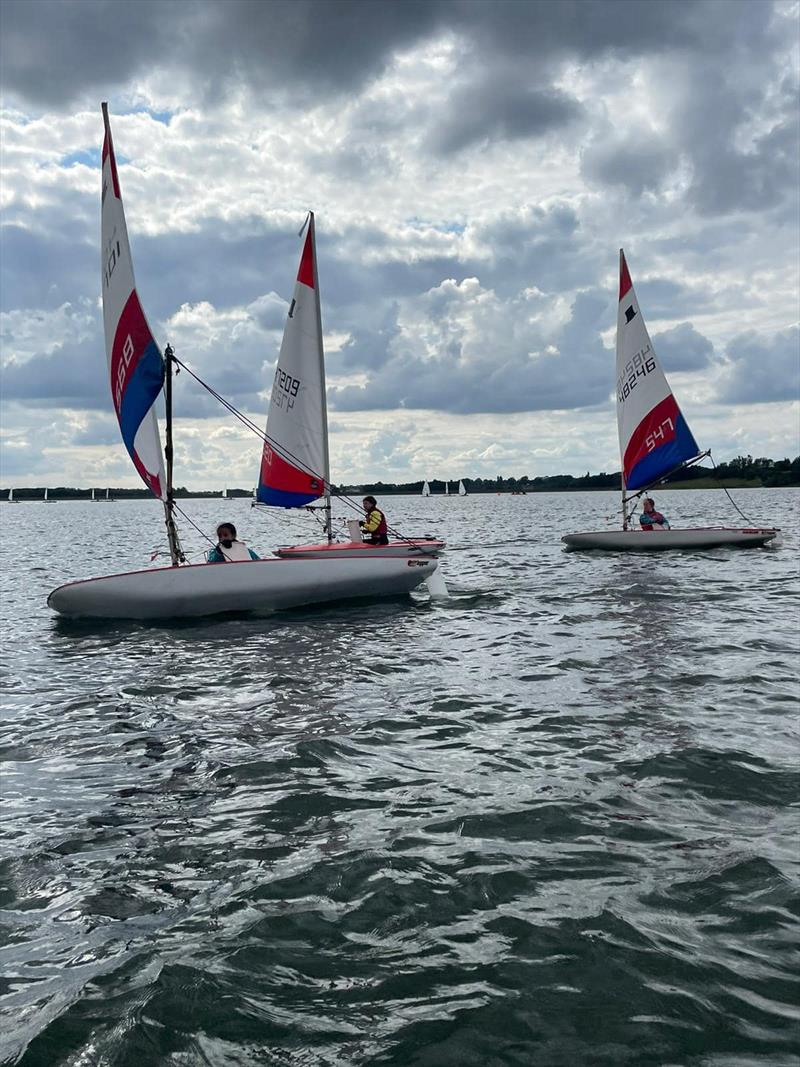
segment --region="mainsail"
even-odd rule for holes
[[[314,214],[310,214],[292,301],[289,308],[271,394],[257,495],[258,503],[288,508],[303,506],[327,493],[329,485],[328,432],[320,304],[315,243]]]
[[[422,492],[422,497],[430,497],[431,493],[428,481],[425,481],[423,485]]]
[[[101,265],[105,338],[112,397],[124,443],[139,474],[156,497],[167,500],[167,488],[162,448],[154,405],[163,387],[164,375],[163,359],[145,318],[136,290],[130,249],[107,108],[104,102],[102,106],[105,134],[102,152]]]
[[[617,379],[617,416],[624,485],[629,492],[646,488],[687,461],[699,455],[700,451],[674,397],[655,353],[640,310],[623,252],[620,249],[620,282],[617,333],[616,367]]]

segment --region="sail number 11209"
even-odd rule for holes
[[[293,409],[300,385],[300,379],[287,374],[279,366],[276,370],[272,394],[272,401],[276,407],[289,411]]]

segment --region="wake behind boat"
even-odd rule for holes
[[[639,499],[667,476],[711,454],[700,450],[676,401],[653,348],[633,287],[624,252],[620,248],[620,280],[616,346],[617,416],[622,469],[622,530],[567,534],[561,540],[571,549],[661,551],[665,549],[698,549],[724,546],[759,547],[774,539],[779,531],[774,528],[730,528],[726,527],[631,529],[632,515]]]
[[[187,565],[176,529],[172,479],[172,380],[176,360],[169,345],[162,356],[150,329],[138,297],[107,108],[102,104],[105,132],[102,154],[102,235],[101,262],[105,338],[112,397],[124,444],[139,475],[163,506],[172,566],[133,571],[68,583],[51,592],[47,604],[58,613],[74,617],[148,619],[197,616],[234,611],[264,611],[344,599],[396,595],[412,591],[437,570],[436,551],[410,557],[375,550],[346,556],[333,553],[320,557],[281,558]],[[265,446],[262,468],[269,476],[265,491],[284,497],[263,502],[298,507],[328,491],[327,426],[321,452],[307,453],[311,466],[276,440]],[[314,441],[319,423],[307,426],[298,416],[310,396],[310,406],[324,416],[324,370],[320,361],[315,382],[308,366],[288,377],[280,361],[271,399],[300,433],[295,442]],[[300,331],[289,328],[293,320],[314,329],[322,359],[319,305],[298,292],[316,277],[312,216],[294,299],[289,309],[284,345],[288,351],[307,345]],[[163,392],[166,410],[166,445],[162,447],[155,406]]]

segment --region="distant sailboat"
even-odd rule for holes
[[[467,491],[464,484],[463,480],[460,480],[458,484],[458,496],[467,496]]]
[[[445,481],[445,486],[444,495],[449,496],[450,494],[449,485],[449,481]]]
[[[425,481],[423,485],[421,496],[425,497],[429,497],[431,494],[430,487],[428,481]]]
[[[114,502],[114,497],[113,499],[110,495],[110,488],[107,488],[106,491],[105,501],[108,502]]]
[[[15,504],[19,502],[14,497],[14,489],[10,488],[8,492],[8,503]]]
[[[221,496],[224,500],[229,498],[228,489],[226,488],[221,491]]]
[[[43,501],[45,503],[53,503],[57,501],[50,500],[48,494],[49,493],[48,488],[44,488]]]
[[[99,498],[96,497],[96,491],[93,487],[91,490],[91,502],[100,502]]]
[[[695,549],[722,546],[760,546],[773,539],[778,531],[774,528],[747,528],[631,529],[632,516],[639,499],[667,476],[709,454],[700,450],[678,405],[654,351],[635,293],[624,254],[621,248],[616,353],[617,417],[622,468],[622,530],[568,534],[561,539],[570,548],[625,550]]]

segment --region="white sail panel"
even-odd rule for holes
[[[677,404],[653,348],[634,290],[623,251],[620,249],[620,282],[617,329],[616,371],[617,379],[617,414],[620,450],[625,487],[629,492],[644,488],[699,454],[699,449]]]
[[[105,337],[112,397],[124,443],[139,474],[155,496],[165,501],[167,491],[162,448],[154,405],[163,387],[164,368],[162,357],[147,323],[136,292],[132,262],[107,107],[102,104],[105,132],[102,154],[101,267]]]
[[[314,217],[311,212],[292,301],[289,308],[270,400],[257,496],[259,503],[283,507],[300,507],[322,496],[327,490],[329,481],[326,398],[318,279],[316,263]]]

